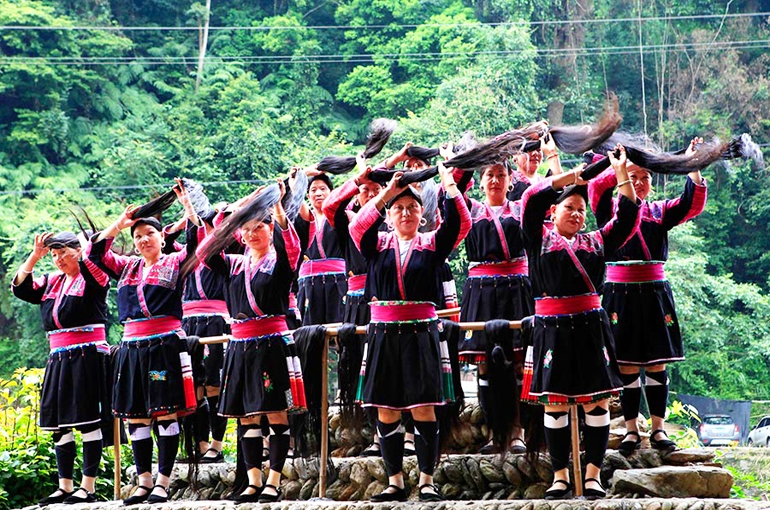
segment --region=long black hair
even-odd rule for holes
[[[380,153],[397,126],[397,122],[394,120],[383,118],[373,120],[369,127],[370,132],[367,138],[366,145],[363,153],[365,158],[368,159]],[[356,167],[356,156],[350,156],[341,157],[337,156],[329,156],[322,159],[318,166],[318,170],[326,173],[337,174],[347,173]]]

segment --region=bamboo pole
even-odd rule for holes
[[[120,442],[121,436],[120,432],[121,422],[120,418],[116,417],[115,416],[113,425],[114,427],[113,434],[114,470],[114,500],[120,500],[121,486],[120,487],[121,471],[121,463]]]
[[[577,405],[570,405],[570,424],[572,444],[573,468],[575,493],[575,497],[581,497],[583,494],[583,485],[580,458],[579,443],[579,437],[578,416]]]

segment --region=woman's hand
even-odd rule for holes
[[[547,131],[540,139],[540,147],[544,157],[547,161],[553,157],[558,157],[557,147],[553,138]]]
[[[36,261],[41,259],[49,253],[50,249],[44,244],[48,239],[53,236],[53,233],[43,232],[44,233],[35,236],[33,250],[31,255]]]
[[[285,183],[283,179],[279,177],[280,178],[276,178],[276,181],[279,187],[280,194],[279,199],[279,204],[281,201],[284,197],[286,193],[286,188]]]
[[[201,222],[196,212],[193,207],[189,196],[183,182],[180,178],[175,178],[176,184],[173,188],[178,200],[182,205],[185,211],[187,218],[197,226],[201,226]]]
[[[454,179],[453,171],[453,167],[446,167],[442,162],[438,162],[437,165],[439,176],[443,187],[449,197],[452,198],[460,193],[456,183]]]
[[[691,141],[685,153],[688,157],[689,156],[693,155],[696,151],[697,144],[698,145],[704,143],[704,139],[701,137],[694,137]]]
[[[451,159],[455,155],[453,151],[453,145],[451,141],[443,144],[439,147],[439,154],[443,157],[445,161]]]
[[[317,176],[323,174],[323,172],[318,170],[318,166],[317,164],[313,164],[313,165],[303,169],[304,172],[308,177],[309,178]]]
[[[118,231],[131,227],[137,221],[133,217],[134,212],[138,209],[139,206],[129,205],[120,216],[116,221],[114,225]]]
[[[610,161],[611,165],[616,171],[621,168],[625,170],[627,163],[627,157],[625,148],[621,144],[617,144],[614,150],[610,151],[609,150],[607,154]],[[618,154],[617,158],[615,155],[616,151]]]

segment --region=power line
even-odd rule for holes
[[[537,26],[587,24],[622,23],[658,21],[700,20],[734,18],[741,18],[770,16],[770,12],[756,12],[754,13],[713,14],[612,18],[589,19],[571,20],[546,20],[498,22],[452,23],[398,24],[360,25],[321,25],[299,26],[210,26],[209,30],[216,31],[322,30],[353,30],[409,28],[431,27],[438,28],[446,28],[514,26]],[[198,26],[113,26],[109,25],[97,26],[41,26],[8,25],[0,26],[0,30],[21,30],[44,31],[58,30],[77,31],[99,30],[110,31],[199,31]]]
[[[285,64],[361,63],[392,62],[424,62],[483,56],[498,57],[505,57],[531,53],[546,57],[575,56],[598,56],[639,54],[640,46],[610,46],[604,47],[570,48],[535,48],[516,50],[495,50],[456,52],[433,52],[345,55],[341,54],[260,56],[254,55],[228,56],[209,56],[208,62],[244,63],[270,65]],[[195,56],[99,57],[57,56],[55,57],[0,57],[0,65],[115,65],[127,64],[162,65],[195,64]],[[693,43],[673,43],[641,46],[644,53],[685,51],[683,50],[703,48],[707,50],[740,49],[756,49],[770,46],[770,39]]]
[[[38,194],[46,192],[62,193],[71,192],[96,191],[128,190],[149,189],[156,189],[164,186],[160,184],[154,184],[150,185],[135,185],[113,186],[99,186],[93,187],[71,188],[41,189],[20,190],[0,191],[0,196],[5,195],[23,195]],[[202,182],[199,183],[204,186],[221,186],[241,184],[263,184],[269,181],[264,179],[249,179],[245,180],[220,181]]]

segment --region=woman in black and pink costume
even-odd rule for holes
[[[343,301],[344,309],[342,322],[360,325],[365,325],[369,323],[369,308],[364,296],[366,278],[367,262],[353,241],[350,231],[350,226],[353,219],[363,206],[378,195],[382,189],[381,185],[368,179],[367,174],[371,171],[361,153],[357,157],[359,174],[332,191],[323,203],[323,211],[328,225],[335,231],[337,242],[343,253],[348,274],[347,293]]]
[[[34,249],[15,275],[11,287],[16,298],[39,305],[44,329],[49,339],[50,353],[45,372],[41,396],[40,428],[53,432],[59,481],[59,487],[53,494],[40,500],[39,504],[96,502],[95,482],[103,447],[102,427],[105,421],[112,419],[103,412],[110,408],[109,349],[105,335],[105,325],[107,314],[106,298],[109,287],[109,278],[87,258],[81,257],[82,249],[79,239],[71,231],[57,234],[45,233],[35,236]],[[83,447],[83,467],[80,487],[74,491],[73,476],[76,447],[72,429],[77,429],[82,433]],[[36,277],[33,273],[34,265],[49,252],[58,270]]]
[[[452,177],[452,172],[439,164],[439,172],[447,197],[444,203],[443,221],[438,230],[428,233],[418,233],[422,217],[421,197],[411,186],[399,187],[398,182],[403,173],[397,172],[389,184],[375,199],[368,202],[355,217],[351,226],[352,236],[368,263],[365,295],[371,306],[371,318],[359,397],[363,406],[375,407],[378,411],[377,426],[382,454],[390,484],[383,492],[372,497],[372,501],[403,501],[407,498],[402,469],[404,444],[403,429],[400,423],[402,411],[410,411],[414,418],[416,450],[420,472],[418,493],[421,501],[435,501],[443,499],[431,481],[438,453],[438,429],[434,407],[453,399],[453,392],[447,346],[439,341],[439,323],[435,311],[435,304],[441,297],[440,270],[451,252],[467,234],[471,224],[467,206]],[[383,211],[387,204],[387,220],[393,232],[380,232],[379,227],[384,220]]]
[[[529,273],[535,299],[535,312],[527,361],[533,364],[531,382],[525,377],[522,398],[544,404],[544,430],[554,472],[554,483],[545,493],[546,499],[562,499],[571,496],[568,466],[570,443],[568,404],[582,404],[586,415],[583,436],[586,463],[585,496],[591,500],[605,496],[599,477],[608,440],[610,419],[608,404],[610,395],[618,393],[622,389],[608,316],[601,306],[599,294],[603,283],[606,257],[621,247],[638,225],[639,207],[633,188],[628,185],[621,186],[617,214],[600,230],[583,233],[587,209],[586,182],[580,179],[581,168],[545,180],[527,189],[522,199],[522,233],[529,264]],[[612,165],[621,183],[627,181],[625,150],[617,146],[618,155],[609,155]],[[545,226],[545,219],[550,210],[552,226]]]
[[[341,322],[343,317],[343,298],[347,291],[347,278],[345,257],[334,228],[323,213],[323,204],[333,188],[332,180],[324,173],[314,169],[308,169],[308,196],[312,208],[303,207],[295,222],[298,232],[309,232],[308,246],[299,269],[297,301],[302,318],[302,325],[310,325]]]
[[[480,187],[485,197],[484,203],[468,198],[473,225],[465,241],[466,251],[469,263],[469,273],[464,286],[460,321],[487,321],[496,319],[517,320],[533,314],[534,306],[528,272],[527,258],[521,236],[521,200],[511,201],[505,196],[513,189],[513,174],[509,162],[487,166],[481,170]],[[478,399],[488,423],[491,425],[490,393],[495,392],[509,392],[510,388],[490,388],[487,370],[487,354],[493,346],[489,345],[484,331],[468,331],[458,348],[461,361],[478,365]],[[550,161],[555,160],[554,169],[556,174],[561,173],[555,144],[552,138],[546,136],[541,140],[542,150]],[[520,426],[514,426],[511,451],[515,453],[526,453],[523,430]],[[513,332],[513,348],[523,360],[521,340],[518,332]],[[492,453],[492,444],[482,447],[481,453]],[[514,352],[508,352],[505,357],[514,358]]]
[[[652,420],[651,446],[659,450],[670,451],[676,447],[664,430],[664,425],[668,394],[668,378],[666,363],[684,360],[682,341],[672,293],[664,271],[664,264],[668,257],[668,231],[700,214],[704,209],[707,197],[707,186],[699,171],[691,172],[688,176],[682,195],[675,199],[650,202],[646,200],[651,188],[652,176],[649,171],[628,161],[628,181],[621,181],[620,186],[615,173],[608,170],[589,182],[591,205],[600,227],[608,222],[617,208],[617,199],[613,199],[613,190],[631,183],[642,203],[640,214],[641,222],[628,242],[619,250],[607,255],[607,273],[602,301],[602,305],[609,315],[615,340],[617,357],[624,388],[621,399],[627,432],[618,450],[627,457],[642,445],[637,423],[642,389],[639,369],[644,368],[645,376],[644,389]],[[686,153],[693,154],[697,143],[702,143],[702,139],[692,139]]]
[[[227,418],[218,415],[221,376],[225,349],[223,344],[197,345],[196,353],[192,353],[193,372],[196,388],[197,409],[194,415],[186,417],[187,420],[195,420],[195,435],[200,463],[210,463],[223,462],[222,443],[227,428]],[[182,306],[183,311],[182,328],[188,336],[207,337],[218,336],[230,333],[229,323],[230,318],[225,299],[226,282],[222,276],[215,273],[203,264],[199,264],[185,279]],[[224,220],[224,214],[213,209],[201,214],[203,226],[197,230],[199,243],[214,226]],[[164,232],[167,242],[185,228],[186,221],[165,227]],[[175,250],[182,250],[183,246],[175,246]]]
[[[296,348],[286,322],[286,314],[289,308],[289,293],[300,254],[299,239],[278,198],[271,215],[268,211],[239,225],[239,233],[248,253],[241,255],[226,255],[208,248],[216,233],[204,240],[199,249],[199,256],[211,270],[225,279],[226,285],[225,299],[232,322],[232,339],[225,354],[219,412],[222,416],[239,418],[239,437],[249,484],[235,499],[240,502],[274,502],[281,498],[280,477],[290,444],[288,413],[306,410],[304,386]],[[270,470],[264,488],[261,477],[263,436],[260,424],[264,414],[269,422],[269,456]],[[277,184],[267,188],[261,193],[284,194],[285,184],[280,178]],[[225,222],[238,222],[236,213]],[[267,197],[257,194],[255,200]]]
[[[113,225],[92,237],[89,259],[111,277],[118,281],[118,318],[124,325],[123,338],[115,355],[113,397],[113,412],[118,417],[127,419],[139,484],[135,493],[124,501],[125,506],[142,502],[160,503],[168,501],[168,487],[179,443],[179,425],[177,418],[179,411],[194,411],[195,401],[191,372],[185,386],[183,379],[182,357],[189,361],[184,332],[181,327],[183,287],[179,272],[185,261],[196,255],[198,218],[181,183],[178,179],[174,190],[183,206],[188,220],[187,241],[183,251],[167,254],[161,253],[165,243],[160,222],[152,217],[133,217],[137,207],[129,205]],[[137,256],[123,256],[110,250],[115,237],[122,230],[130,227]],[[151,433],[154,424],[158,444],[158,474],[153,488],[151,469],[153,444]]]

